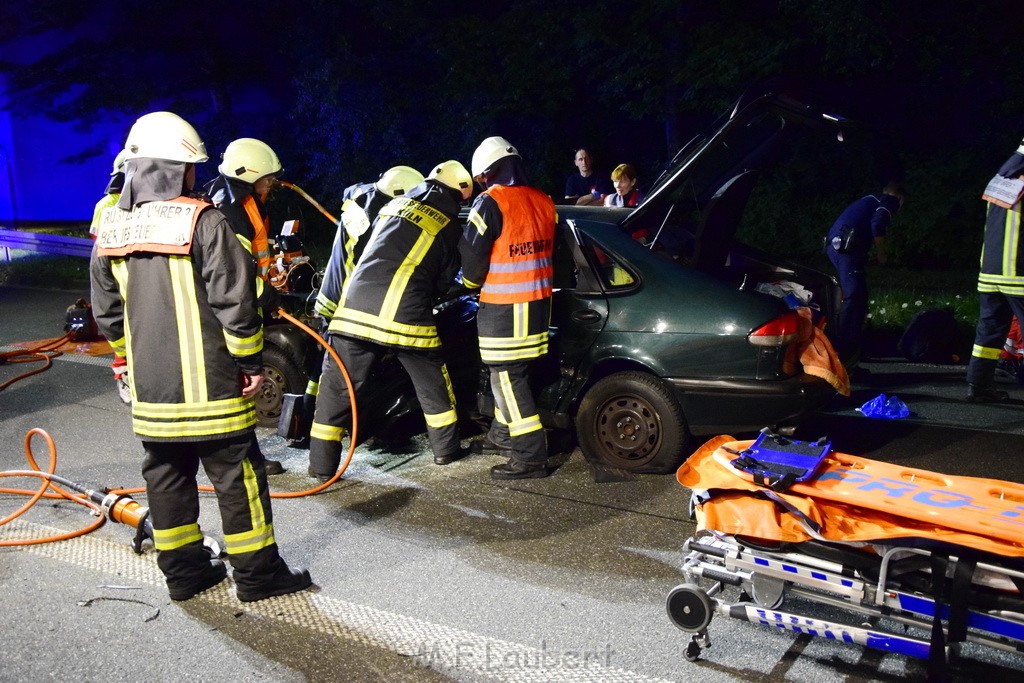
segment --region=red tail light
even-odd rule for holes
[[[796,312],[790,311],[752,331],[748,337],[749,343],[759,346],[783,346],[795,340],[799,330],[800,318]]]

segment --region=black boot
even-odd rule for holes
[[[434,463],[438,465],[447,465],[463,458],[470,453],[470,449],[468,448],[459,447],[457,450],[451,453],[443,455],[434,455]]]
[[[475,440],[470,443],[470,452],[474,454],[493,455],[502,455],[511,458],[511,453],[510,449],[504,448],[495,443],[485,436],[484,438]]]
[[[541,478],[549,476],[551,473],[546,464],[538,464],[522,462],[511,458],[506,464],[493,466],[490,471],[492,479],[501,480],[507,480],[531,478]]]
[[[164,574],[171,599],[177,601],[184,601],[218,584],[226,578],[227,574],[226,566],[221,560],[214,558],[211,552],[200,541],[172,550],[160,552],[157,559],[158,565]]]
[[[979,385],[968,383],[967,401],[977,403],[993,403],[1004,402],[1008,400],[1009,396],[1008,392],[997,389],[991,385]]]
[[[244,588],[236,586],[236,592],[238,599],[242,602],[252,602],[276,596],[284,595],[300,591],[311,586],[312,582],[309,571],[305,569],[290,568],[282,562],[280,568],[270,580],[256,586]]]
[[[273,545],[248,553],[228,554],[234,569],[233,574],[238,599],[243,602],[251,602],[298,591],[310,586],[312,582],[308,571],[304,569],[291,569],[280,556],[277,546]]]

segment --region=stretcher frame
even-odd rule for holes
[[[958,656],[961,642],[966,641],[1009,652],[1024,652],[1024,599],[1017,588],[1024,585],[1024,570],[1008,566],[996,557],[981,562],[969,551],[965,556],[901,545],[867,551],[816,540],[772,549],[724,534],[713,532],[686,541],[683,571],[687,581],[673,589],[666,598],[669,617],[677,627],[693,635],[684,655],[693,662],[711,645],[708,627],[714,616],[720,615],[762,625],[922,659],[940,657],[944,663]],[[951,574],[966,563],[990,585],[971,584],[962,625],[950,622],[951,608],[917,586],[907,587],[900,577],[910,572],[920,579],[922,567],[942,567]],[[860,620],[860,625],[828,621],[809,614],[779,609],[790,596],[838,609]],[[887,623],[918,628],[931,633],[931,637],[916,637],[889,627]],[[976,589],[987,594],[990,605],[972,604]],[[739,587],[739,597],[733,600],[725,598],[727,586]],[[992,588],[992,584],[1011,587],[1010,592]]]

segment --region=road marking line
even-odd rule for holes
[[[669,683],[666,679],[654,678],[611,666],[616,654],[610,644],[597,648],[550,648],[545,641],[538,647],[497,639],[360,604],[328,597],[321,592],[307,591],[253,603],[240,603],[235,595],[231,578],[194,598],[237,610],[241,609],[263,619],[278,621],[379,648],[410,658],[411,665],[480,680],[518,682],[561,681],[607,683]],[[22,547],[28,552],[118,577],[118,583],[137,582],[163,587],[164,579],[156,563],[156,554],[151,550],[140,556],[135,554],[128,543],[117,543],[87,535],[72,540]],[[37,538],[62,531],[17,519],[3,527],[3,538],[15,540]]]

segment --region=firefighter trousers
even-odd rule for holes
[[[993,385],[996,366],[1012,323],[1012,319],[1015,314],[1020,323],[1024,324],[1024,297],[1011,296],[996,292],[979,292],[979,315],[972,354],[967,371],[967,382],[976,386],[989,387]]]
[[[459,448],[457,418],[454,393],[440,349],[420,350],[391,348],[411,380],[426,421],[428,437],[434,456],[446,456],[455,453]],[[338,470],[341,456],[341,438],[345,429],[351,427],[351,408],[347,386],[331,355],[327,354],[324,360],[311,433],[310,448],[310,472],[319,476],[331,476]],[[357,400],[362,394],[375,364],[389,348],[369,341],[333,334],[328,339],[345,367],[353,386]]]
[[[502,448],[511,450],[513,459],[528,464],[547,464],[547,449],[545,436],[528,379],[530,361],[519,362],[488,365],[491,389],[495,403],[495,416],[488,433],[489,440]]]
[[[274,538],[271,505],[264,461],[253,431],[243,435],[222,439],[193,442],[163,442],[143,441],[145,456],[142,471],[146,484],[148,501],[159,565],[169,583],[186,583],[209,564],[210,555],[202,550],[203,536],[198,523],[200,510],[196,476],[201,463],[215,490],[221,518],[226,551],[234,570],[233,574],[237,588],[253,590],[266,585],[284,565]]]

